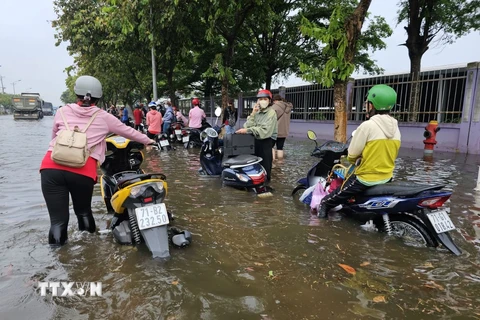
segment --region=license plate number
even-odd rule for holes
[[[160,144],[162,147],[169,146],[169,144],[168,140],[160,140]]]
[[[175,130],[175,134],[177,135],[181,135],[182,133],[182,131],[180,130]]]
[[[427,216],[434,228],[437,233],[441,233],[450,231],[456,229],[453,223],[448,215],[447,211],[443,210],[439,211],[438,211],[427,213]]]
[[[165,204],[161,203],[162,204],[157,204],[144,207],[136,208],[135,211],[139,228],[140,230],[147,229],[164,225],[168,224],[169,220],[167,210]]]
[[[186,136],[182,138],[182,142],[189,142],[189,136]]]

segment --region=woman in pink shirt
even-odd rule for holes
[[[147,136],[152,139],[158,134],[161,133],[163,120],[162,115],[161,113],[156,110],[156,106],[155,102],[151,102],[149,105],[150,110],[147,114],[146,118],[146,122],[148,127],[147,132]]]
[[[106,145],[105,138],[111,132],[145,144],[156,143],[145,135],[124,124],[116,117],[99,108],[95,105],[102,95],[102,85],[96,78],[89,76],[82,76],[77,79],[74,89],[78,99],[77,104],[69,104],[61,108],[64,117],[70,128],[77,126],[82,130],[96,112],[96,116],[86,131],[87,140],[90,151],[90,157],[82,168],[75,168],[57,164],[50,158],[56,138],[60,131],[67,128],[59,111],[55,115],[52,133],[52,139],[40,168],[42,193],[46,202],[51,224],[48,238],[51,245],[63,245],[67,240],[67,229],[69,218],[69,196],[71,196],[74,210],[78,220],[79,231],[87,230],[91,233],[95,232],[96,228],[91,208],[93,189],[97,179],[97,164],[103,162],[105,158]]]

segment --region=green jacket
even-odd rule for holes
[[[277,117],[276,113],[270,106],[264,110],[261,110],[256,113],[247,117],[247,120],[244,126],[249,134],[253,134],[256,139],[262,140],[268,138],[277,139],[278,132],[278,128]]]

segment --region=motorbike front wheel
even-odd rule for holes
[[[392,235],[402,240],[403,243],[408,246],[419,247],[438,247],[438,242],[432,237],[424,224],[415,218],[407,215],[391,214],[389,217]],[[383,220],[378,220],[376,223],[377,228],[383,232],[387,232],[385,225]]]
[[[303,185],[299,185],[292,191],[292,195],[294,202],[301,203],[300,198],[304,192],[307,188]]]

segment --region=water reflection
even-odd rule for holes
[[[449,203],[452,209],[452,218],[458,229],[452,236],[465,253],[458,258],[442,250],[405,247],[398,241],[377,233],[363,231],[356,222],[345,219],[334,221],[319,220],[310,214],[308,208],[291,200],[290,193],[297,179],[305,174],[315,160],[309,156],[312,142],[287,140],[287,158],[273,169],[274,197],[263,199],[250,193],[223,187],[220,180],[198,176],[198,151],[179,148],[169,152],[152,150],[146,151],[145,170],[166,173],[168,185],[167,207],[176,217],[175,224],[191,231],[194,236],[194,244],[186,250],[172,249],[172,260],[162,263],[152,260],[146,247],[135,248],[117,245],[110,234],[87,234],[77,231],[76,219],[71,219],[68,245],[52,251],[47,245],[48,216],[40,190],[38,167],[50,137],[51,117],[38,122],[15,122],[9,117],[0,117],[0,129],[3,139],[0,149],[0,256],[0,319],[21,318],[48,318],[75,319],[98,318],[123,319],[127,318],[156,319],[337,319],[366,318],[378,319],[407,318],[433,319],[454,317],[465,318],[478,316],[478,296],[480,292],[480,198],[473,190],[476,183],[478,158],[452,154],[435,153],[433,159],[423,160],[423,151],[402,150],[395,173],[396,178],[414,182],[444,184],[454,193]],[[72,297],[64,298],[40,297],[35,288],[37,281],[102,281],[103,297]],[[110,216],[106,213],[97,185],[93,201],[95,218],[100,229],[105,229]],[[349,265],[356,270],[355,276],[344,271],[338,264]]]

